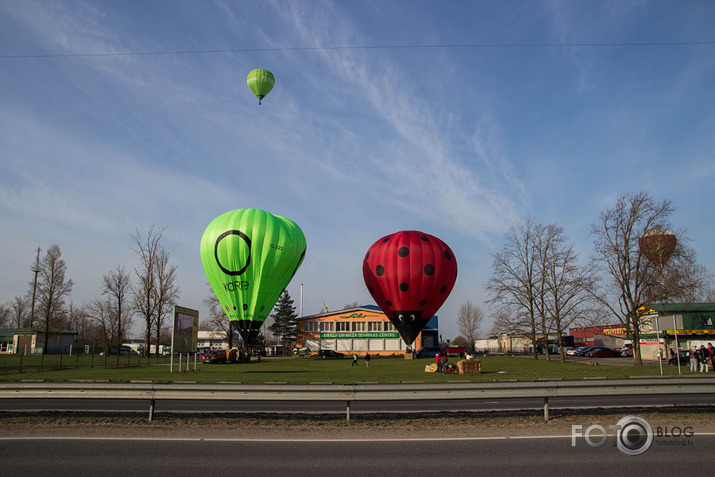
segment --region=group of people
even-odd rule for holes
[[[351,366],[359,366],[358,361],[358,355],[354,352],[352,356],[353,360]],[[366,367],[369,367],[371,357],[369,353],[366,353],[364,358]]]
[[[445,371],[445,369],[448,363],[448,358],[446,353],[444,353],[438,352],[435,356],[435,363],[437,366],[437,372],[441,372]]]
[[[690,372],[708,372],[711,364],[715,365],[713,361],[715,358],[715,349],[710,342],[707,347],[702,344],[699,350],[695,345],[689,352],[690,368]]]

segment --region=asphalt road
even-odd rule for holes
[[[695,435],[691,437],[656,441],[640,456],[628,456],[614,447],[615,437],[609,437],[605,445],[598,448],[591,447],[582,439],[577,439],[575,447],[570,436],[483,438],[448,440],[427,439],[423,440],[267,440],[261,441],[241,440],[106,438],[0,438],[0,456],[3,476],[49,475],[58,476],[149,475],[153,477],[185,475],[288,475],[365,476],[386,475],[396,476],[435,475],[522,475],[532,477],[572,474],[581,476],[626,475],[671,476],[683,474],[708,475],[712,472],[715,435]]]
[[[251,401],[175,400],[157,400],[155,407],[155,414],[168,413],[246,413],[279,412],[327,413],[345,414],[346,410],[346,403],[319,401]],[[382,401],[353,401],[351,407],[351,414],[387,412],[395,413],[404,412],[441,412],[519,410],[542,410],[544,404],[543,399],[518,399],[510,399]],[[671,395],[572,397],[549,398],[550,410],[619,407],[639,407],[713,405],[712,394],[689,394]],[[75,411],[132,412],[148,413],[149,405],[148,400],[129,400],[39,399],[0,399],[0,411],[21,412],[28,411]]]

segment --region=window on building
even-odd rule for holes
[[[396,329],[393,323],[391,322],[385,322],[385,331],[396,331]]]
[[[713,322],[712,317],[708,316],[701,316],[703,327],[713,327]]]
[[[320,322],[320,331],[323,332],[331,332],[335,331],[335,322]]]
[[[308,322],[304,322],[304,327],[303,325],[304,332],[314,332],[318,331],[318,322],[312,321],[306,321]]]
[[[352,325],[352,331],[361,332],[366,330],[366,322],[353,322]]]
[[[383,331],[383,322],[382,322],[376,321],[378,322],[368,322],[368,331],[374,332],[379,331]]]
[[[337,322],[337,331],[350,331],[350,322]]]

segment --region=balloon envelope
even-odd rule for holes
[[[237,328],[246,343],[251,343],[281,294],[291,280],[304,258],[306,250],[306,242],[303,232],[292,220],[257,209],[238,209],[220,215],[209,224],[202,236],[200,250],[202,264],[209,282],[231,324]]]
[[[417,231],[400,231],[382,238],[375,242],[366,253],[363,263],[363,274],[366,285],[373,298],[395,326],[407,345],[411,345],[427,322],[431,319],[453,289],[457,275],[457,263],[451,249],[439,238]]]
[[[261,104],[261,100],[271,91],[275,83],[275,79],[273,75],[269,70],[263,69],[254,69],[247,75],[247,84],[250,90],[252,91],[259,101],[259,105]]]
[[[670,258],[674,251],[677,245],[677,238],[670,230],[659,228],[646,231],[639,239],[639,247],[642,253],[654,264],[661,270]]]

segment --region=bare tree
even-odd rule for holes
[[[110,297],[103,299],[96,299],[87,304],[85,308],[87,315],[94,323],[98,328],[106,353],[110,350],[112,344],[116,342],[117,319],[116,304]]]
[[[176,302],[180,296],[180,290],[176,283],[177,273],[177,266],[173,265],[169,265],[169,253],[161,247],[156,254],[156,267],[155,271],[156,275],[156,314],[155,327],[156,331],[155,338],[155,342],[157,354],[161,343],[162,330],[166,328],[166,319],[170,314]]]
[[[565,355],[563,347],[563,336],[568,327],[582,316],[589,316],[595,304],[589,292],[593,283],[592,272],[588,269],[578,265],[578,256],[574,251],[572,245],[567,244],[562,227],[552,224],[544,227],[544,232],[537,246],[541,271],[539,302],[544,334],[545,353],[549,360],[548,336],[551,331],[556,335],[558,344],[561,362],[565,362]]]
[[[139,280],[133,290],[133,302],[136,312],[143,317],[145,337],[146,353],[149,354],[152,332],[152,328],[156,327],[156,335],[157,351],[164,319],[168,314],[179,295],[179,289],[176,283],[176,266],[169,266],[169,254],[163,249],[161,242],[164,230],[156,231],[153,224],[145,236],[137,230],[132,236],[136,246],[134,250],[140,260],[140,265],[134,270]]]
[[[56,245],[51,245],[39,264],[38,271],[37,292],[39,311],[44,332],[43,354],[47,354],[49,334],[51,327],[55,326],[64,311],[66,297],[71,293],[73,286],[73,280],[65,278],[67,267],[63,259],[60,248]]]
[[[12,311],[10,307],[6,305],[0,305],[0,327],[7,327],[10,323],[13,315]]]
[[[121,265],[117,265],[115,269],[110,271],[103,276],[102,294],[107,296],[113,301],[113,309],[116,314],[116,318],[113,321],[116,327],[116,333],[114,333],[115,343],[117,350],[117,356],[119,356],[124,335],[131,322],[132,312],[129,305],[131,287],[130,276]]]
[[[484,312],[478,306],[473,305],[469,300],[460,306],[457,321],[458,327],[461,334],[469,343],[468,348],[471,352],[474,352],[474,344],[479,335],[479,331],[484,318]]]
[[[13,301],[10,302],[9,307],[12,311],[12,315],[10,321],[11,325],[15,328],[21,328],[24,326],[29,325],[30,299],[26,296],[15,296]]]
[[[598,222],[591,225],[591,234],[594,239],[593,267],[600,272],[599,279],[592,291],[592,295],[613,313],[622,323],[632,337],[635,363],[641,366],[640,338],[642,317],[638,312],[639,308],[652,302],[687,297],[689,293],[707,289],[707,275],[695,262],[694,253],[685,246],[684,232],[679,234],[678,243],[670,261],[662,271],[648,260],[640,250],[638,240],[645,232],[655,228],[669,228],[668,220],[674,209],[670,201],[656,202],[647,191],[623,195],[618,198],[614,207],[601,213]]]
[[[85,344],[88,344],[88,337],[91,326],[91,321],[87,315],[84,305],[77,306],[71,301],[65,318],[66,320],[65,325],[67,328],[76,332],[75,345],[77,346]]]
[[[208,314],[207,325],[211,331],[223,332],[228,339],[228,344],[229,348],[233,348],[234,340],[234,335],[232,327],[215,294],[209,287],[209,292],[203,302],[203,303],[208,309]]]
[[[517,329],[530,338],[534,345],[533,350],[534,359],[538,359],[536,346],[537,334],[537,320],[539,316],[537,297],[539,286],[539,271],[538,256],[535,250],[534,240],[540,233],[541,226],[534,224],[530,219],[511,227],[505,235],[505,245],[501,251],[493,255],[492,268],[492,275],[485,288],[491,295],[489,302],[497,307],[497,322],[505,328],[499,332],[504,332]]]

